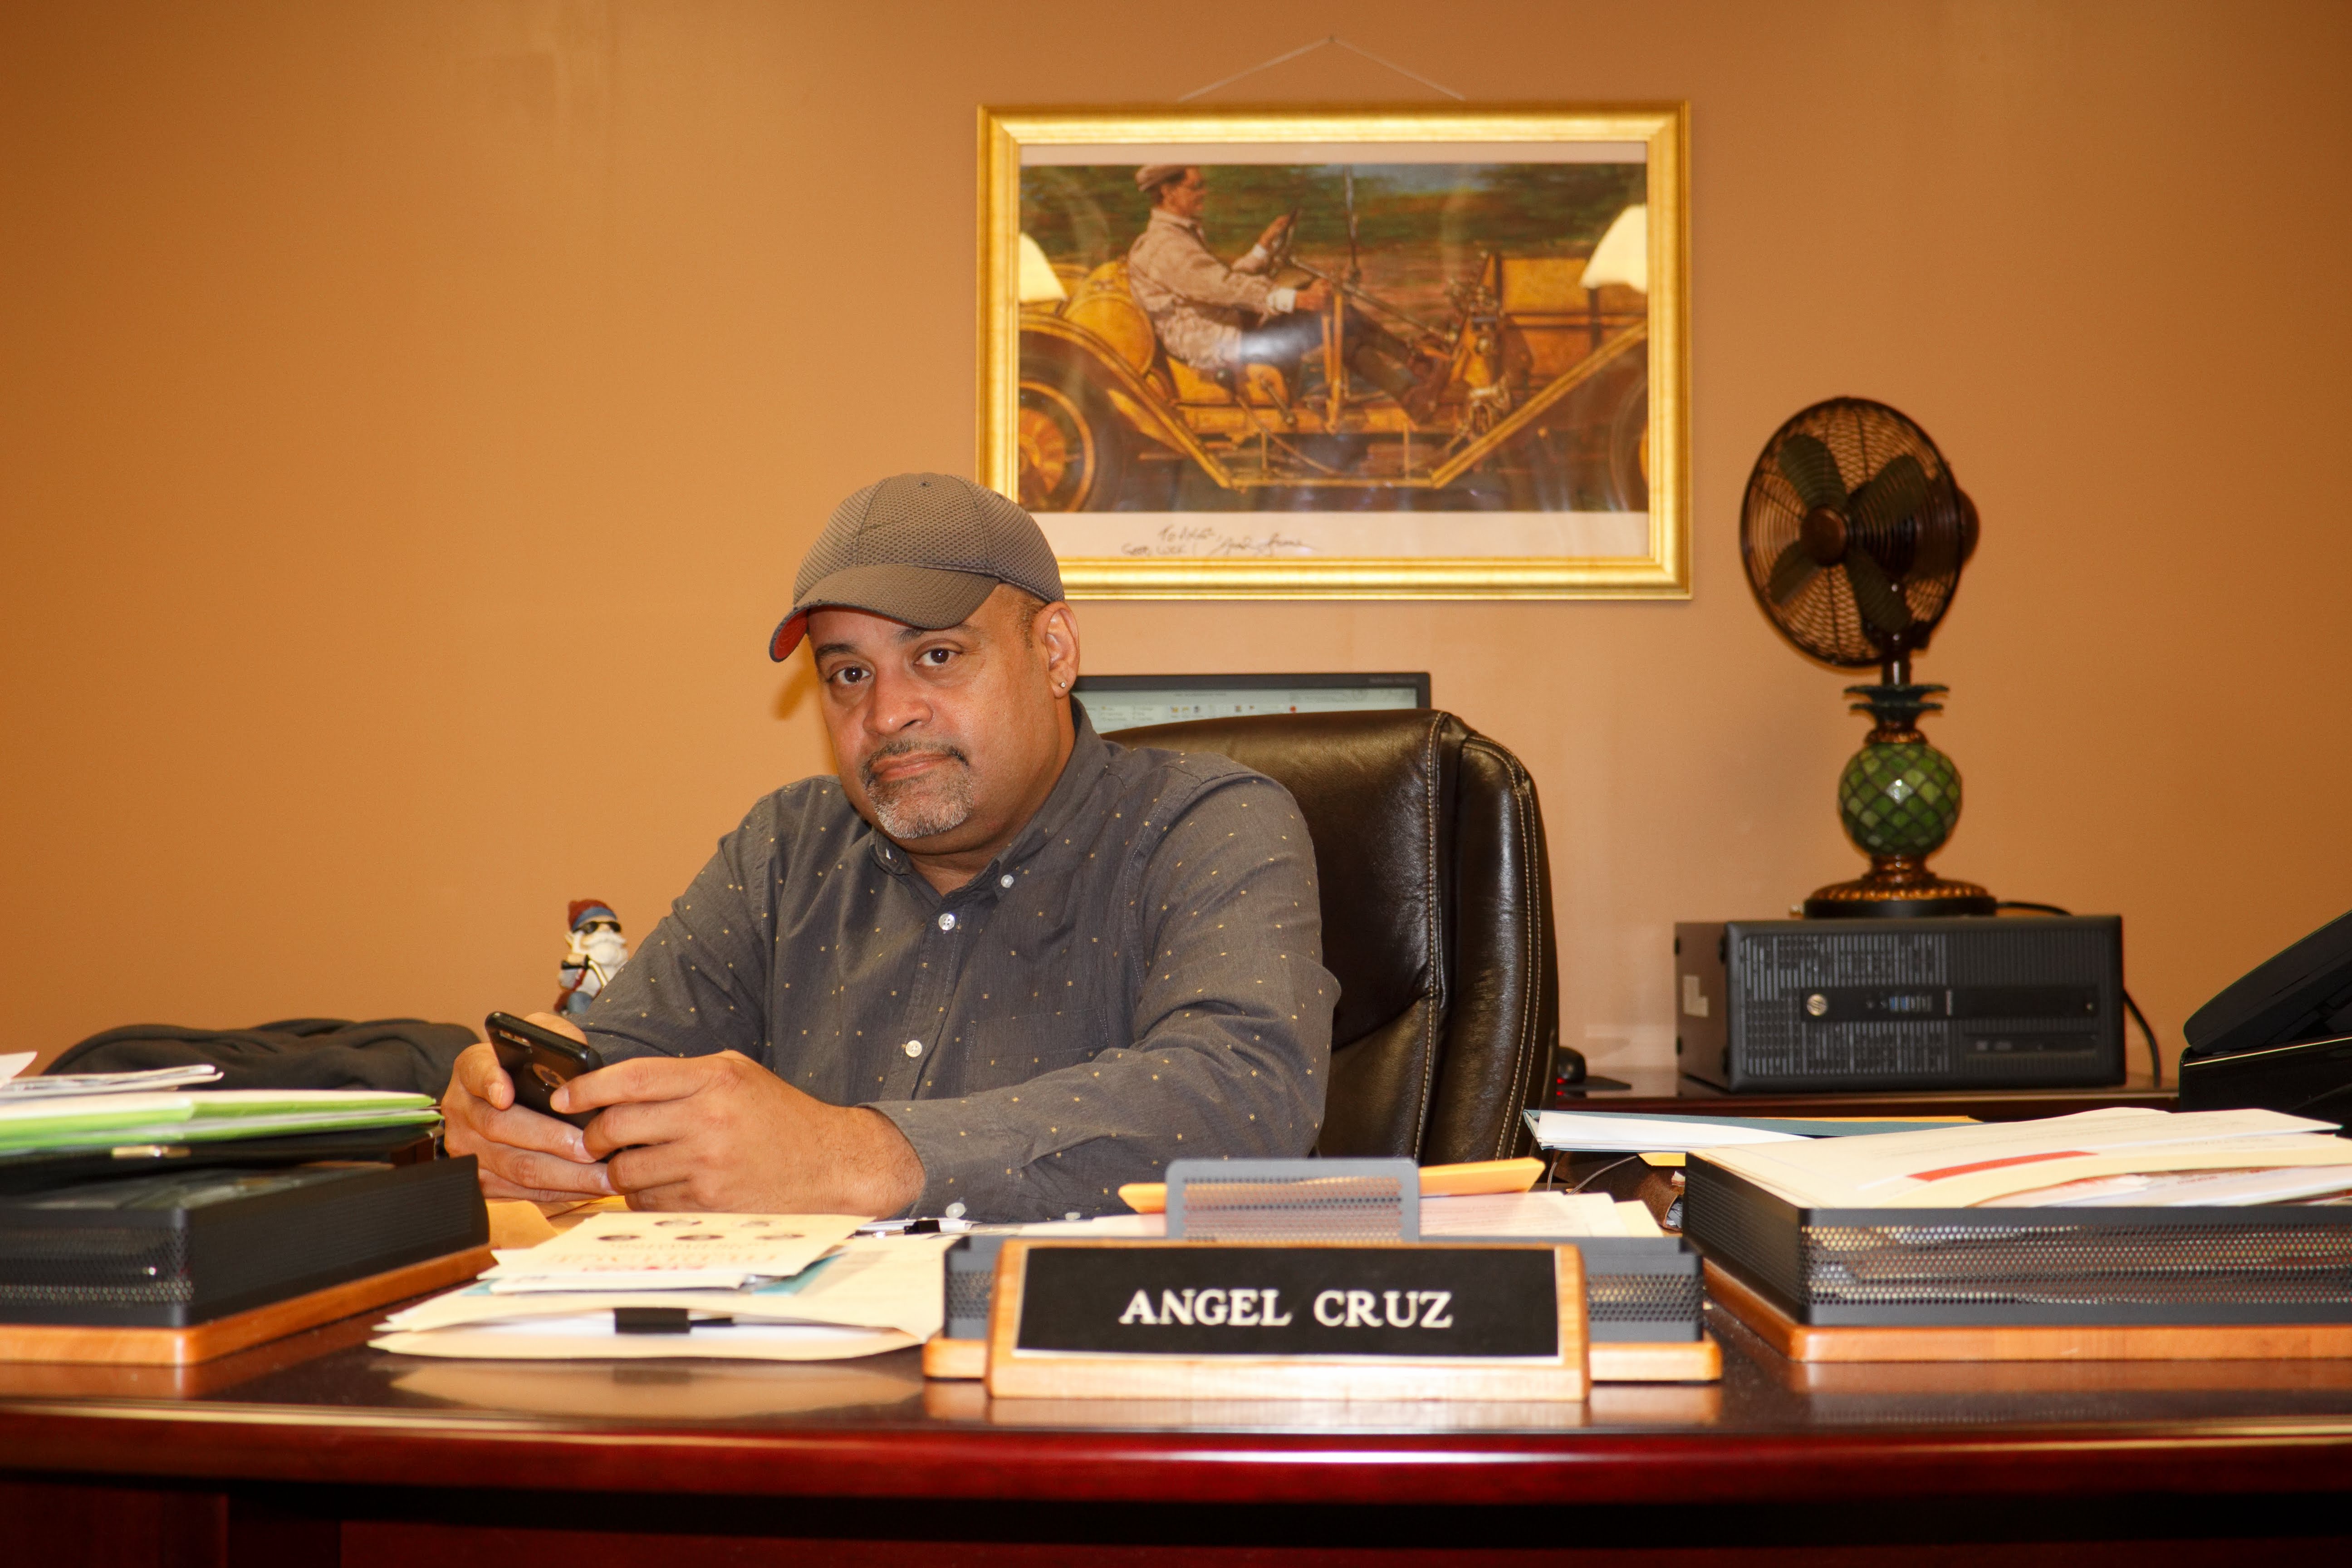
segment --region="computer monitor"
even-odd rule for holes
[[[1354,673],[1080,676],[1073,688],[1098,732],[1209,718],[1277,713],[1425,709],[1431,706],[1431,685],[1428,672]]]

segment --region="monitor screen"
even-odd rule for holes
[[[1074,687],[1098,732],[1210,718],[1292,712],[1321,712],[1431,707],[1430,679],[1428,673],[1125,676],[1081,676]]]

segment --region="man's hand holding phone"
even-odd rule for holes
[[[566,1084],[554,1103],[561,1109],[599,1110],[584,1135],[587,1152],[606,1156],[608,1178],[636,1209],[896,1215],[921,1195],[923,1163],[893,1121],[871,1109],[831,1105],[795,1089],[755,1060],[730,1050],[693,1058],[646,1057],[616,1063]]]
[[[492,1044],[480,1042],[459,1055],[440,1104],[446,1123],[443,1144],[452,1154],[475,1154],[480,1162],[480,1185],[486,1198],[573,1203],[615,1194],[604,1163],[589,1152],[583,1128],[518,1103],[517,1087]],[[573,1024],[554,1015],[537,1012],[522,1022],[585,1046],[584,1037]],[[570,1109],[556,1100],[550,1107],[559,1111]]]
[[[869,1109],[829,1105],[787,1085],[768,1069],[733,1050],[698,1058],[643,1058],[605,1066],[570,1021],[542,1012],[520,1020],[496,1013],[486,1023],[492,1039],[461,1054],[442,1103],[448,1151],[479,1157],[484,1196],[560,1203],[623,1193],[635,1208],[893,1215],[911,1205],[924,1185],[922,1163],[893,1122]]]

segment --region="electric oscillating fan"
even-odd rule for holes
[[[1875,402],[1841,397],[1803,409],[1773,434],[1746,487],[1740,547],[1751,588],[1769,620],[1802,653],[1840,668],[1880,668],[1881,682],[1845,689],[1876,724],[1839,780],[1839,810],[1846,834],[1872,862],[1867,876],[1818,889],[1803,905],[1808,917],[1994,914],[1995,900],[1983,888],[1935,876],[1925,860],[1948,839],[1960,813],[1961,776],[1948,757],[1926,742],[1916,725],[1948,688],[1912,683],[1910,664],[1946,614],[1978,538],[1978,514],[1929,437],[1902,413]]]

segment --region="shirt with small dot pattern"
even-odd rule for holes
[[[1076,702],[1076,745],[1049,799],[1007,849],[970,882],[943,897],[850,804],[836,779],[812,778],[777,791],[753,807],[581,1021],[605,1058],[740,1051],[821,1100],[870,1106],[896,1122],[923,1162],[925,1187],[912,1212],[1013,1221],[1121,1210],[1119,1184],[1157,1179],[1174,1158],[1300,1156],[1312,1150],[1323,1116],[1338,983],[1322,966],[1315,855],[1295,803],[1279,784],[1220,755],[1129,748],[1098,737]]]

